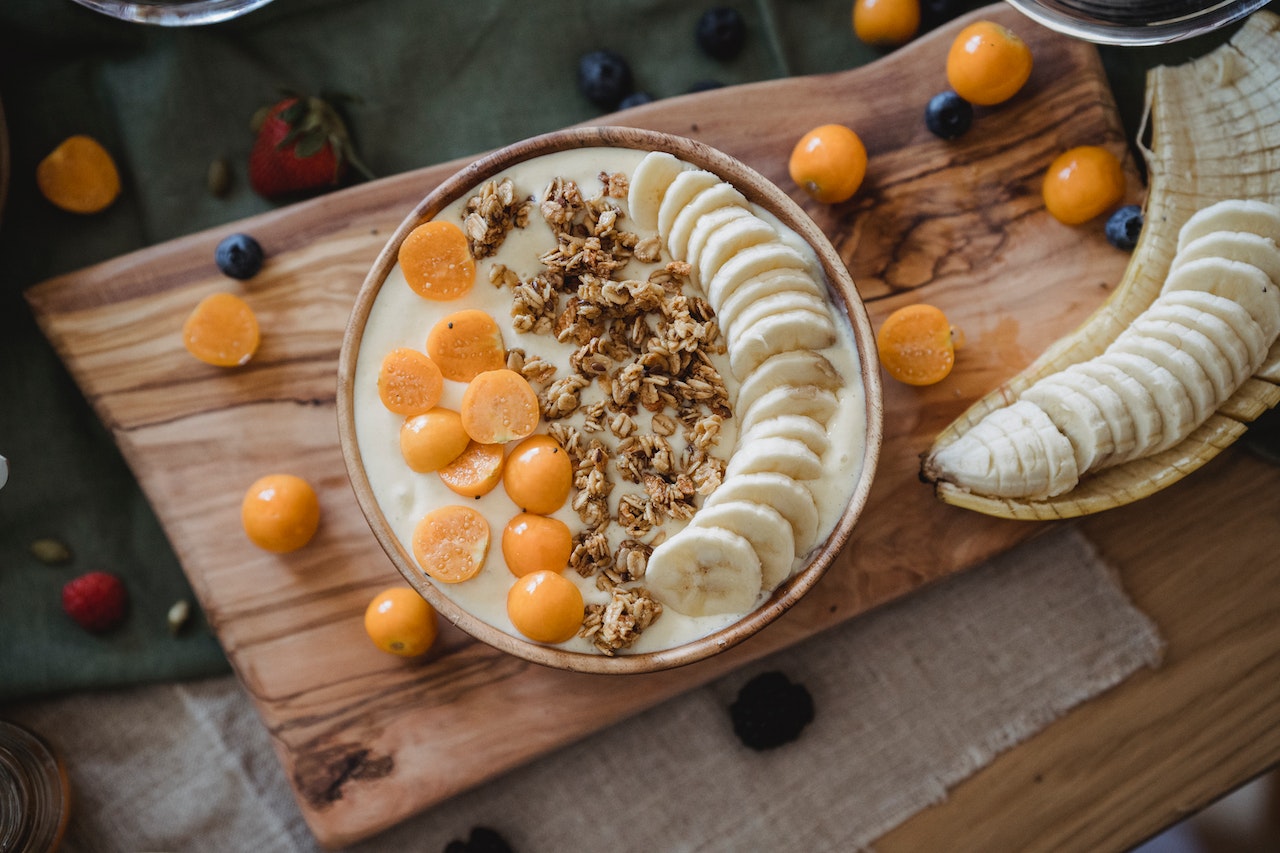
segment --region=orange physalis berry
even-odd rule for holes
[[[854,131],[842,125],[830,124],[817,127],[804,135],[794,147],[789,159],[789,172],[792,180],[816,201],[826,204],[840,203],[852,197],[862,184],[867,168],[867,152],[861,140]]]
[[[185,348],[200,361],[216,366],[231,367],[246,364],[259,346],[259,326],[254,312],[241,298],[229,293],[216,293],[202,299],[183,324],[183,339]]]
[[[489,526],[483,515],[471,507],[459,505],[448,505],[429,512],[416,525],[412,539],[414,555],[422,569],[430,576],[444,583],[460,583],[477,575],[485,563],[490,542]]]
[[[70,212],[84,214],[96,213],[108,207],[119,195],[121,188],[120,176],[112,157],[101,144],[90,136],[76,135],[65,140],[39,163],[36,170],[36,179],[39,190],[52,204]]]
[[[532,434],[540,421],[540,404],[536,394],[523,375],[505,368],[479,373],[468,385],[463,394],[460,409],[464,427],[472,439],[483,444],[503,443],[524,438]]]
[[[375,645],[383,651],[403,657],[416,657],[425,654],[435,642],[438,632],[438,623],[436,611],[419,593],[409,587],[395,587],[383,591],[373,598],[367,606],[364,617],[364,624],[366,632]]]
[[[379,396],[385,407],[393,413],[404,415],[416,415],[424,413],[435,407],[441,397],[443,389],[443,377],[440,369],[426,354],[410,348],[397,348],[386,355],[380,366],[378,381]]]
[[[919,386],[934,384],[945,378],[953,368],[959,332],[953,328],[942,311],[932,305],[916,304],[898,309],[887,317],[877,335],[877,348],[881,363],[892,378],[907,384]]]
[[[443,483],[454,492],[465,497],[478,498],[492,491],[501,480],[504,459],[502,444],[484,444],[471,440],[465,450],[451,462],[439,469],[437,473]]]
[[[501,541],[501,547],[506,564],[511,573],[519,577],[543,570],[559,572],[567,566],[573,547],[572,533],[565,523],[556,518],[528,513],[521,513],[513,518],[504,529]]]
[[[556,511],[566,502],[572,485],[573,465],[568,455],[556,440],[549,435],[537,434],[524,439],[508,455],[503,476],[504,489],[515,504],[528,512],[546,515]]]
[[[960,97],[975,105],[992,106],[1006,101],[1019,91],[1029,78],[1032,70],[1032,56],[1029,46],[1011,30],[999,24],[987,21],[979,21],[965,27],[955,38],[950,48],[946,63],[946,71],[949,84]]]
[[[507,601],[508,616],[516,629],[531,640],[542,643],[560,643],[572,638],[581,626],[584,616],[584,601],[581,593],[573,582],[558,572],[548,571],[537,571],[519,578],[509,591]]]
[[[1047,169],[1042,188],[1044,201],[1048,212],[1064,224],[1073,225],[1081,224],[1107,212],[1120,203],[1125,192],[1125,175],[1119,159],[1108,150],[1097,146],[1086,145],[1069,149],[1058,156]]]
[[[409,286],[423,298],[440,301],[455,299],[469,292],[475,281],[475,264],[465,235],[460,227],[450,222],[433,220],[418,226],[405,239],[399,248],[398,257],[400,268]]]
[[[453,381],[469,382],[482,372],[502,368],[506,363],[506,354],[501,332],[495,320],[487,312],[477,309],[467,309],[447,316],[436,323],[429,332],[426,344],[427,354],[439,367],[444,377]]]
[[[858,38],[868,45],[884,47],[895,47],[905,44],[914,37],[920,25],[921,13],[919,0],[855,0],[852,13],[853,28]]]
[[[317,494],[306,480],[290,474],[273,474],[261,478],[251,485],[242,501],[242,525],[250,541],[262,549],[278,553],[294,551],[306,545],[318,529],[320,510]]]

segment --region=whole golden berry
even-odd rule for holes
[[[853,130],[840,124],[827,124],[815,128],[804,135],[795,145],[789,159],[789,172],[792,180],[816,201],[826,204],[840,203],[852,197],[863,183],[867,171],[868,155],[863,142]]]
[[[951,44],[946,63],[946,71],[949,84],[958,95],[974,105],[991,106],[1002,103],[1015,95],[1029,79],[1032,69],[1032,55],[1029,46],[1011,30],[999,24],[987,21],[978,21],[962,29]]]
[[[1067,150],[1054,159],[1046,171],[1042,187],[1043,198],[1048,212],[1064,224],[1079,225],[1111,210],[1123,199],[1125,188],[1125,175],[1119,158],[1108,150],[1099,146],[1085,145]]]

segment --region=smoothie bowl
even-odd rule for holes
[[[813,222],[779,188],[731,157],[689,139],[627,128],[571,129],[521,142],[478,160],[435,189],[402,223],[381,253],[358,294],[339,359],[338,424],[349,477],[372,531],[403,577],[447,619],[486,644],[531,661],[568,670],[609,673],[654,671],[708,658],[754,634],[804,596],[840,552],[866,500],[880,445],[882,404],[870,325],[845,266]]]

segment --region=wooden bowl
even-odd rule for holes
[[[671,668],[707,658],[748,638],[788,610],[815,584],[844,545],[866,502],[881,443],[882,401],[874,337],[864,308],[846,267],[825,236],[796,203],[763,176],[728,155],[693,140],[656,132],[620,127],[589,127],[560,131],[522,141],[477,160],[434,189],[403,221],[381,252],[358,293],[340,353],[337,398],[340,438],[347,470],[361,508],[376,538],[407,582],[435,607],[442,618],[495,648],[533,662],[566,670],[597,673],[639,673]],[[696,640],[665,650],[610,656],[543,645],[514,636],[475,617],[435,587],[395,535],[375,497],[365,471],[356,438],[353,403],[356,362],[367,318],[386,278],[397,263],[399,245],[412,230],[467,193],[522,161],[569,149],[600,146],[664,151],[728,180],[751,201],[773,215],[807,241],[823,265],[831,301],[848,319],[856,346],[866,400],[864,452],[858,481],[850,488],[850,499],[828,538],[812,552],[806,565],[781,585],[759,607],[727,627]]]

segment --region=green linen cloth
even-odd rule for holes
[[[25,288],[54,275],[271,208],[246,187],[245,165],[251,144],[250,116],[284,90],[348,93],[346,112],[365,163],[378,175],[389,175],[488,149],[594,117],[599,112],[575,90],[576,59],[587,51],[607,47],[629,58],[639,88],[658,98],[681,94],[707,79],[729,85],[785,76],[839,71],[873,60],[879,55],[852,36],[849,0],[721,0],[743,12],[750,32],[743,55],[726,63],[707,58],[694,46],[697,17],[716,3],[661,0],[431,2],[427,0],[279,0],[232,23],[171,29],[116,22],[65,0],[6,0],[0,7],[0,89],[11,145],[11,186],[0,232],[0,453],[11,460],[11,480],[0,492],[0,699],[208,674],[228,668],[216,639],[198,615],[183,633],[171,637],[164,615],[173,602],[193,595],[154,516],[112,442],[36,327],[20,295]],[[58,211],[40,196],[33,181],[36,164],[62,139],[77,132],[95,136],[114,154],[124,178],[122,198],[100,215],[78,216]],[[81,632],[61,611],[59,589],[68,579],[94,568],[118,572],[129,587],[133,608],[126,625],[100,637]],[[1119,99],[1132,126],[1141,102],[1141,67],[1200,51],[1203,44],[1166,51],[1108,51]],[[66,565],[44,566],[29,553],[30,542],[41,536],[59,537],[75,554]],[[206,189],[206,168],[218,157],[233,165],[230,194],[217,198]],[[978,5],[957,1],[955,12]]]

